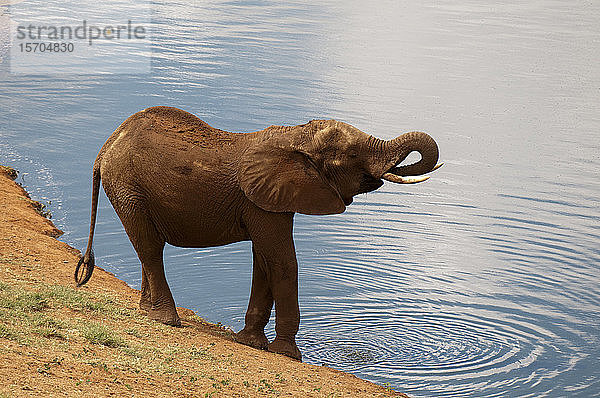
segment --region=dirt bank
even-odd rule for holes
[[[233,342],[229,332],[204,322],[190,310],[178,308],[184,327],[174,328],[149,321],[137,308],[139,293],[109,273],[97,268],[90,283],[79,289],[74,287],[72,274],[79,255],[78,251],[54,238],[62,234],[50,221],[39,214],[43,209],[29,199],[25,191],[12,180],[8,168],[0,168],[0,397],[45,396],[140,396],[248,397],[263,396],[323,397],[383,397],[404,395],[329,368],[300,363],[279,355],[253,349]]]

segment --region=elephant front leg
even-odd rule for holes
[[[295,337],[299,328],[300,318],[298,298],[298,287],[297,264],[294,254],[293,261],[288,261],[282,264],[275,263],[273,271],[272,282],[271,286],[275,302],[276,316],[276,338],[268,346],[268,350],[272,352],[280,353],[301,361],[301,353],[296,344]]]
[[[268,286],[264,286],[264,278],[253,280],[253,287],[247,319],[262,329],[267,322],[270,311],[270,303],[267,312],[268,291],[275,303],[276,317],[276,338],[266,347],[270,351],[286,355],[301,361],[301,354],[296,344],[295,337],[298,331],[300,319],[298,300],[298,270],[292,233],[293,225],[293,213],[269,213],[256,208],[256,213],[251,213],[245,221],[253,244],[255,264],[261,264],[261,268],[264,272]],[[247,322],[246,329],[250,327]]]
[[[264,257],[258,255],[253,247],[253,261],[252,284],[250,297],[248,307],[245,318],[245,327],[236,336],[236,341],[240,343],[260,349],[267,349],[268,341],[264,329],[268,322],[270,317],[273,304],[273,298],[269,281],[268,274]]]

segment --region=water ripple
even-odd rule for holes
[[[406,389],[422,388],[422,383],[462,380],[458,392],[464,391],[465,386],[480,383],[491,384],[511,373],[515,373],[530,366],[551,351],[556,353],[555,341],[560,338],[552,331],[528,322],[526,318],[520,317],[501,319],[480,316],[412,311],[394,313],[384,319],[376,312],[370,313],[364,310],[356,312],[351,310],[343,315],[337,314],[334,319],[319,318],[318,313],[304,315],[312,322],[320,326],[319,330],[338,330],[338,335],[306,333],[302,336],[307,361],[332,366],[386,380],[400,377]],[[532,386],[544,379],[552,376],[552,372],[565,370],[573,364],[555,369],[550,369],[519,381]]]

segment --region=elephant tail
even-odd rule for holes
[[[101,176],[100,169],[100,160],[98,156],[94,164],[93,171],[92,194],[91,216],[89,236],[86,250],[84,254],[80,259],[75,269],[74,277],[78,288],[88,282],[92,275],[95,265],[94,253],[92,247],[97,211],[99,193]]]

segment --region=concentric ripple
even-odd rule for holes
[[[489,368],[499,371],[515,362],[519,362],[526,358],[535,359],[535,346],[530,335],[523,333],[516,336],[507,329],[498,329],[489,323],[446,316],[436,316],[429,314],[407,314],[403,316],[385,319],[361,319],[362,327],[351,327],[352,321],[348,320],[350,326],[336,325],[344,329],[339,332],[344,340],[331,338],[325,339],[310,335],[305,337],[308,352],[307,356],[328,365],[332,364],[347,363],[347,370],[356,370],[370,367],[378,368],[377,372],[401,372],[406,375],[415,374],[434,374],[438,375],[451,374],[455,371],[464,372],[476,372]]]
[[[482,391],[499,383],[515,383],[534,385],[558,373],[573,368],[578,360],[577,355],[557,348],[556,344],[566,338],[557,336],[555,332],[526,322],[522,317],[507,317],[498,312],[491,319],[489,309],[479,309],[479,316],[420,312],[414,311],[394,314],[384,319],[380,314],[365,314],[357,311],[332,320],[320,319],[310,319],[311,330],[304,333],[301,338],[306,361],[333,367],[357,374],[379,382],[401,386],[406,391],[452,394],[472,393],[475,386]],[[547,357],[564,357],[563,361],[555,361],[551,368],[540,369],[534,374],[529,374],[525,369]],[[568,332],[561,329],[563,335]],[[486,311],[488,317],[482,315]]]

